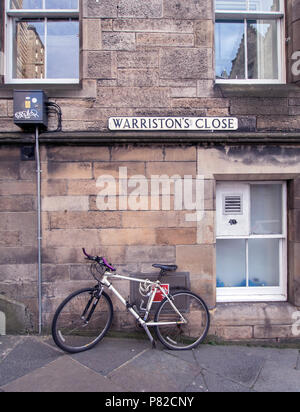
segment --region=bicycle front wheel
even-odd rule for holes
[[[58,347],[67,352],[73,353],[80,352],[90,349],[98,343],[105,335],[110,328],[113,316],[113,307],[110,297],[103,291],[99,299],[98,288],[86,288],[75,292],[65,299],[58,308],[54,316],[52,324],[52,335],[55,342]]]
[[[184,290],[173,293],[170,297],[171,303],[166,297],[160,304],[154,318],[155,322],[164,323],[155,327],[156,334],[159,340],[168,348],[174,350],[186,350],[194,348],[202,342],[206,336],[209,328],[210,321],[210,317],[208,309],[204,301],[197,295],[189,291]]]

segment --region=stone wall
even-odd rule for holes
[[[240,117],[240,130],[250,131],[261,130],[295,130],[299,129],[300,113],[300,93],[297,87],[289,89],[284,86],[259,86],[224,89],[214,83],[214,25],[213,0],[125,0],[115,0],[105,1],[83,0],[82,4],[81,17],[82,23],[80,61],[81,83],[79,87],[42,87],[52,99],[62,107],[63,131],[107,131],[107,119],[112,116],[170,115],[177,116],[226,116],[231,115]],[[292,1],[287,8],[287,31],[290,41],[286,43],[287,77],[288,83],[296,81],[291,75],[291,57],[295,50],[299,50],[299,1]],[[12,88],[8,86],[0,86],[0,130],[11,131],[19,130],[12,124]],[[55,129],[55,118],[49,125]]]
[[[0,294],[7,298],[5,302],[12,300],[25,305],[30,315],[23,326],[22,330],[29,330],[35,327],[37,316],[37,240],[36,191],[35,176],[36,167],[34,161],[21,161],[21,148],[17,146],[8,146],[0,145],[0,285]],[[10,316],[7,329],[11,331]],[[1,300],[2,311],[6,307]],[[20,325],[16,330],[20,331]],[[10,307],[14,307],[11,302]]]
[[[54,311],[58,305],[70,292],[94,283],[89,272],[89,265],[85,263],[81,248],[85,247],[91,254],[105,255],[118,269],[119,273],[145,276],[157,272],[151,267],[154,262],[178,264],[178,272],[189,272],[190,287],[205,299],[211,309],[212,321],[210,333],[226,339],[261,339],[292,338],[293,313],[300,308],[299,267],[299,178],[297,180],[299,151],[298,147],[260,147],[258,157],[256,147],[211,147],[155,145],[73,146],[41,145],[42,171],[42,201],[43,253],[42,257],[43,297],[43,323],[45,331],[49,329]],[[233,178],[243,180],[266,180],[283,179],[289,182],[288,194],[289,199],[288,276],[288,302],[216,304],[215,207],[215,180],[229,180]],[[20,161],[21,147],[1,146],[0,204],[1,235],[0,288],[2,296],[23,308],[26,315],[26,330],[37,330],[37,275],[35,175],[35,161]],[[149,179],[153,176],[191,175],[195,177],[197,173],[204,176],[204,191],[203,218],[199,224],[187,221],[188,210],[174,210],[175,187],[171,185],[169,210],[162,202],[161,192],[150,192],[150,186],[142,191],[139,210],[133,210],[125,203],[124,186],[118,184],[126,177],[119,171],[126,167],[127,179],[137,175]],[[99,196],[103,196],[103,186],[98,179],[101,175],[111,175],[116,181],[116,210],[99,211]],[[115,307],[114,327],[120,329],[133,328],[133,322],[116,299],[112,296]],[[121,280],[113,282],[126,298],[130,298],[129,281]],[[128,196],[136,189],[136,184],[130,188],[127,180]],[[151,210],[151,201],[156,205],[156,210]],[[277,165],[280,161],[281,167],[279,175]],[[113,198],[113,190],[106,192]]]
[[[186,147],[173,147],[163,146],[141,147],[125,146],[99,147],[46,147],[43,152],[43,183],[42,187],[43,199],[43,251],[44,307],[46,323],[50,320],[54,310],[63,297],[75,289],[93,283],[88,267],[85,263],[81,248],[85,247],[89,253],[105,256],[124,274],[142,274],[158,272],[152,268],[152,263],[178,263],[179,272],[190,272],[192,289],[200,291],[211,307],[215,305],[215,289],[212,285],[214,278],[215,259],[213,227],[214,201],[214,181],[209,179],[205,181],[206,196],[204,205],[207,218],[203,227],[203,236],[201,244],[197,244],[197,232],[196,223],[185,221],[186,210],[174,210],[174,187],[171,186],[169,210],[162,202],[162,188],[150,194],[151,187],[143,189],[138,210],[133,210],[119,188],[120,178],[124,180],[124,175],[119,175],[120,168],[126,167],[128,179],[136,175],[150,180],[152,176],[191,175],[195,178],[197,167],[197,150],[196,146]],[[103,192],[96,179],[103,175],[110,175],[117,180],[116,210],[99,211],[98,207],[97,196]],[[126,299],[130,294],[129,281],[115,281],[116,286],[120,287]],[[128,187],[128,198],[136,185],[132,188]],[[150,202],[155,202],[157,211],[153,209]],[[119,327],[118,313],[114,320]],[[123,320],[122,327],[126,326],[128,320]],[[123,310],[114,298],[117,308]]]

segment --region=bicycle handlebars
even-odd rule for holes
[[[82,248],[82,250],[87,259],[93,261],[97,262],[97,263],[105,265],[108,269],[112,271],[117,271],[115,270],[117,269],[110,265],[104,257],[95,256],[92,256],[87,253],[86,254],[85,248]]]

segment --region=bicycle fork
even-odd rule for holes
[[[81,316],[81,318],[84,322],[87,326],[92,316],[101,297],[103,291],[103,287],[101,287],[95,294],[94,291],[91,295],[91,297],[88,302]],[[88,317],[85,317],[89,309],[90,309],[90,311],[87,316]],[[93,306],[92,303],[92,301],[93,302]]]

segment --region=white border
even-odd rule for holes
[[[287,301],[287,181],[245,181],[242,183],[253,184],[282,184],[282,217],[283,233],[278,235],[260,235],[238,236],[218,236],[217,239],[257,239],[261,238],[268,239],[279,239],[280,241],[279,247],[280,251],[279,259],[280,273],[279,286],[273,287],[216,287],[216,298],[218,303],[223,302],[248,302],[255,301],[253,302],[274,301]],[[231,181],[227,183],[236,183],[236,181]],[[222,183],[225,181],[219,181],[216,183]]]
[[[221,19],[219,20],[252,19],[261,19],[265,20],[270,19],[277,19],[277,31],[278,37],[277,41],[278,55],[278,79],[248,79],[247,73],[245,73],[247,79],[217,79],[215,76],[215,84],[228,84],[244,85],[267,84],[286,84],[286,68],[285,61],[286,57],[285,46],[285,7],[284,0],[280,0],[280,12],[263,12],[243,11],[221,10],[215,10],[215,20]],[[247,63],[246,65],[246,72],[247,70]]]
[[[57,10],[23,10],[10,9],[10,0],[5,0],[5,29],[6,33],[5,40],[4,65],[5,69],[4,78],[4,84],[13,85],[55,85],[64,84],[68,85],[81,83],[79,77],[75,79],[18,79],[12,77],[13,57],[13,18],[20,16],[28,18],[50,17],[51,18],[60,17],[79,18],[79,1],[78,4],[78,9],[66,10],[61,9]]]

